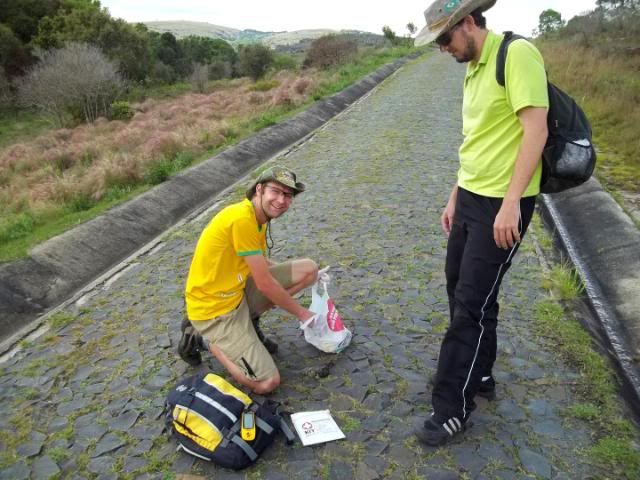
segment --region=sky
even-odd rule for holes
[[[263,31],[287,31],[318,28],[338,30],[349,29],[381,33],[382,26],[387,25],[399,35],[407,34],[406,23],[413,22],[419,30],[425,25],[423,13],[431,1],[409,0],[319,0],[315,2],[298,0],[101,0],[101,4],[109,9],[112,16],[131,22],[162,20],[187,20],[205,22],[241,30],[252,29]],[[547,9],[553,9],[561,13],[563,19],[568,20],[577,14],[594,9],[596,0],[498,0],[495,6],[486,13],[489,28],[497,32],[509,30],[528,36],[538,25],[538,18],[541,12]]]

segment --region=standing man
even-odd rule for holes
[[[209,350],[228,371],[236,381],[261,395],[273,391],[280,383],[279,373],[271,355],[277,350],[277,344],[263,335],[258,325],[259,315],[276,305],[297,317],[303,323],[315,314],[299,305],[293,295],[314,283],[318,275],[318,266],[312,260],[304,259],[275,264],[266,257],[268,247],[273,247],[269,232],[271,220],[279,217],[289,209],[295,196],[305,190],[305,185],[297,181],[295,173],[277,164],[263,172],[247,192],[245,200],[228,206],[218,213],[204,230],[197,244],[187,280],[185,293],[187,316],[182,325],[182,336],[178,348],[181,358],[191,365],[201,364],[200,350]]]
[[[546,140],[548,99],[546,75],[542,57],[536,48],[526,40],[516,40],[510,46],[505,68],[506,84],[504,88],[496,82],[496,59],[502,36],[487,30],[484,12],[495,4],[497,0],[437,0],[424,12],[427,25],[416,38],[416,45],[422,45],[435,40],[441,51],[450,54],[459,63],[467,63],[462,110],[464,140],[459,149],[460,165],[457,182],[453,188],[441,218],[442,229],[449,236],[445,269],[450,310],[450,324],[442,342],[432,395],[433,413],[416,432],[420,441],[431,446],[443,445],[465,430],[465,425],[475,406],[474,397],[478,392],[490,397],[496,390],[492,370],[496,355],[497,297],[501,281],[509,267],[530,221],[539,189],[541,172],[541,156]]]

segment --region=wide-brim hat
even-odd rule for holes
[[[304,183],[297,181],[297,177],[294,172],[280,165],[273,165],[261,173],[258,178],[253,184],[249,190],[255,192],[255,188],[257,184],[265,183],[269,181],[274,181],[290,188],[297,194],[305,191],[306,187]]]
[[[426,22],[426,26],[419,32],[415,39],[414,46],[420,46],[431,42],[443,33],[449,30],[461,20],[474,11],[478,9],[485,11],[494,6],[497,0],[436,0],[425,10],[424,14]]]

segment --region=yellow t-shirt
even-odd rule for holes
[[[187,313],[190,320],[209,320],[233,310],[239,305],[250,270],[243,257],[251,255],[264,255],[266,250],[266,227],[258,224],[252,202],[246,199],[244,201],[228,206],[218,213],[203,231],[197,244],[192,261],[186,285],[185,294]]]
[[[505,69],[505,87],[500,86],[496,79],[496,60],[502,36],[489,31],[482,48],[481,57],[478,62],[468,64],[464,85],[463,108],[463,130],[464,140],[459,150],[460,166],[458,173],[458,185],[467,190],[488,197],[503,198],[507,192],[523,135],[523,130],[516,114],[523,107],[539,107],[548,108],[547,80],[542,57],[534,45],[523,39],[513,41],[509,47]],[[539,193],[541,169],[540,163],[523,196],[532,196]]]

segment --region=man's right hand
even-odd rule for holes
[[[316,315],[315,313],[309,310],[307,310],[307,313],[300,318],[299,319],[301,326],[306,322],[313,317],[317,316]]]
[[[450,234],[454,219],[456,202],[457,200],[457,184],[452,191],[446,206],[440,218],[441,224],[443,230],[447,236]]]

